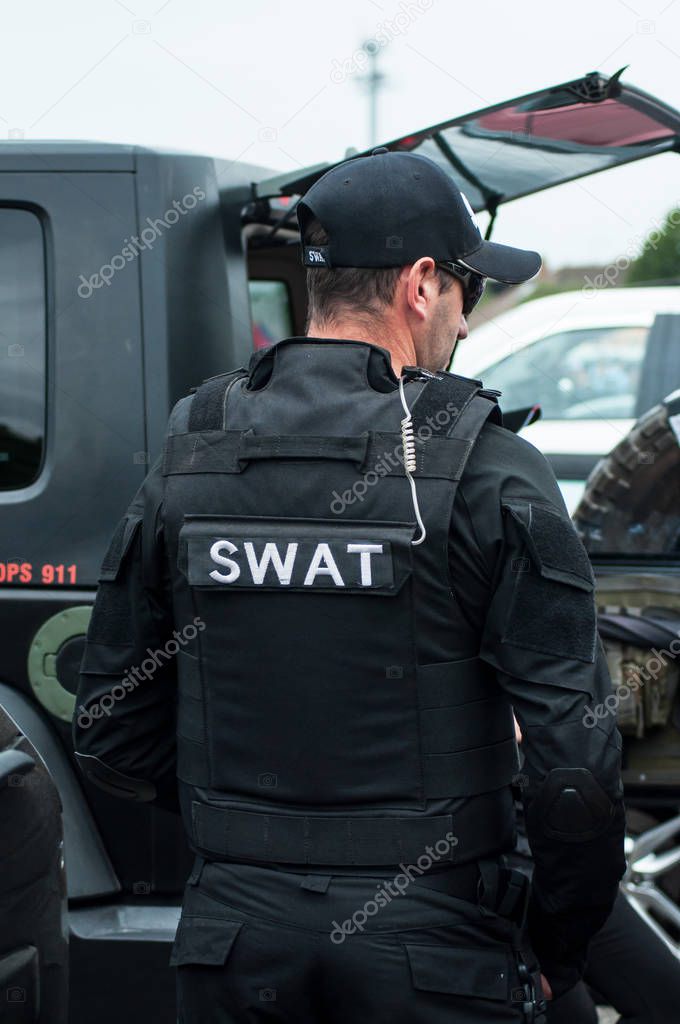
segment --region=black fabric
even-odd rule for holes
[[[418,665],[418,676],[419,704],[421,709],[450,707],[484,699],[493,699],[502,695],[502,691],[497,682],[495,674],[485,663],[476,658],[470,658],[457,661]]]
[[[424,792],[430,798],[447,796],[463,797],[500,789],[508,783],[518,770],[517,752],[514,736],[495,743],[449,753],[425,753],[423,757]],[[507,738],[507,715],[504,730]]]
[[[208,379],[198,388],[189,413],[188,430],[192,432],[212,429],[217,430],[222,429],[223,421],[224,395],[229,386],[236,380],[246,375],[246,371],[242,368],[235,371]]]
[[[527,558],[516,560],[515,571],[516,581],[503,636],[503,642],[557,656],[569,657],[589,663],[594,663],[597,638],[596,610],[593,592],[594,580],[587,554],[571,525],[559,514],[536,503],[518,501],[503,505],[514,523],[525,546]]]
[[[517,1000],[521,985],[512,923],[501,916],[482,917],[475,903],[429,887],[414,864],[397,875],[380,880],[331,874],[316,888],[301,886],[301,874],[252,866],[207,863],[197,885],[187,889],[172,958],[177,965],[179,1024],[234,1024],[275,1019],[303,1024],[346,1024],[351,1021],[385,1024],[498,1024],[522,1019]],[[523,953],[535,974],[538,966],[528,946]]]
[[[129,645],[132,623],[132,610],[124,592],[107,582],[102,582],[99,587],[103,599],[93,607],[88,630],[89,641],[94,644]]]
[[[198,474],[213,473],[219,474],[240,472],[242,468],[238,458],[240,441],[242,435],[240,431],[203,430],[205,431],[171,435],[165,440],[163,459],[163,475],[177,474],[181,475],[194,473]]]
[[[506,700],[478,700],[466,704],[421,711],[420,718],[423,740],[423,751],[428,754],[439,754],[455,750],[465,751],[471,747],[482,747],[487,744],[499,743],[506,739],[508,734],[508,717],[512,713]]]
[[[680,1000],[680,970],[677,959],[668,949],[663,941],[631,906],[623,892],[619,891],[610,914],[599,929],[595,930],[588,947],[583,980],[577,983],[578,971],[551,963],[547,969],[558,996],[547,1005],[547,1024],[597,1024],[597,1012],[593,1000],[611,1006],[620,1015],[619,1024],[663,1024],[674,1019]],[[518,841],[510,862],[531,877],[531,852],[526,841],[520,808]],[[584,906],[581,911],[581,919],[588,916],[589,908]]]
[[[529,552],[541,573],[589,591],[593,589],[594,581],[592,568],[583,544],[572,529],[565,530],[563,517],[555,510],[548,509],[534,502],[518,503],[504,505],[513,517],[526,541]]]
[[[95,644],[107,644],[127,646],[130,642],[133,612],[125,589],[115,584],[139,534],[141,523],[141,516],[128,513],[118,524],[106,555],[103,561],[99,576],[99,582],[103,600],[96,602],[93,608],[88,630],[88,639]]]
[[[303,264],[308,267],[398,267],[413,263],[426,254],[438,262],[461,261],[484,276],[511,283],[526,281],[540,271],[541,259],[538,253],[484,240],[467,200],[442,168],[427,157],[404,151],[389,152],[383,146],[369,156],[354,158],[331,168],[310,187],[296,207],[302,239]],[[328,244],[321,246],[308,243],[308,230],[313,220],[318,220],[328,236]]]
[[[123,517],[117,525],[108,549],[103,560],[100,572],[100,579],[115,579],[120,563],[123,551],[123,543],[127,525],[127,517]]]
[[[481,382],[448,373],[442,373],[435,377],[431,377],[415,402],[411,410],[414,428],[416,432],[424,426],[431,426],[437,422],[436,417],[438,413],[449,412],[454,423],[462,414],[464,409],[481,387]]]
[[[620,1016],[618,1024],[667,1024],[677,1018],[680,1001],[680,969],[677,959],[663,942],[630,905],[621,892],[617,897],[612,913],[590,943],[585,971],[585,981],[592,987],[600,1001],[612,1006]],[[573,1009],[586,1001],[583,986],[579,986],[549,1007],[547,1018],[549,1024],[570,1024],[579,1019]]]
[[[205,853],[220,857],[282,863],[320,865],[392,865],[416,859],[427,846],[445,838],[454,826],[451,814],[426,818],[382,817],[377,818],[353,817],[324,817],[317,813],[308,815],[256,813],[210,807],[195,801],[193,807],[194,829],[197,847]],[[452,859],[455,854],[455,846],[450,845],[444,859]]]
[[[267,448],[272,454],[268,456],[256,450],[257,441],[253,442],[247,431],[206,431],[197,433],[185,433],[169,436],[164,444],[163,475],[242,473],[247,467],[250,459],[265,458],[294,458],[321,459],[328,457],[319,448],[318,438],[309,443],[303,441],[293,447],[289,439],[286,453],[280,449],[276,453],[272,439],[267,438]],[[381,476],[395,475],[404,477],[401,453],[402,438],[400,432],[370,431],[366,442],[353,439],[351,447],[335,438],[330,458],[355,462],[369,472],[379,463]],[[472,444],[471,439],[434,437],[426,440],[415,437],[418,477],[460,480]],[[483,404],[479,410],[480,418],[485,419],[493,409],[482,399]],[[251,454],[246,454],[249,444]]]
[[[582,589],[546,578],[543,574],[537,579],[531,579],[528,574],[519,572],[513,603],[509,611],[503,642],[557,656],[574,658],[587,663],[593,663],[595,655],[596,635],[596,614],[592,595],[583,593]]]
[[[286,436],[276,435],[269,437],[255,435],[252,431],[243,433],[240,448],[240,458],[247,460],[274,458],[299,458],[348,460],[362,465],[366,459],[368,444],[368,433],[358,437],[298,436]]]
[[[575,985],[548,1005],[547,1024],[572,1024],[576,1021],[596,1024],[598,1017],[593,999],[614,1009],[618,1015],[617,1024],[665,1024],[676,1019],[680,996],[680,970],[677,959],[665,944],[630,905],[623,893],[618,893],[612,913],[590,942],[583,981]]]

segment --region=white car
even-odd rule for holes
[[[458,374],[482,379],[485,387],[502,391],[501,406],[506,412],[540,403],[543,418],[521,430],[522,435],[544,452],[552,463],[570,511],[581,496],[584,480],[597,461],[623,439],[639,416],[680,385],[680,287],[583,288],[523,303],[474,329],[458,347],[451,369]]]

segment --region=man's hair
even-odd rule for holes
[[[307,269],[306,277],[308,300],[307,329],[311,323],[324,324],[335,321],[348,314],[374,320],[393,300],[402,267],[377,268],[333,268],[313,267]],[[308,226],[303,242],[308,245],[324,245],[328,243],[328,235],[317,219]],[[453,276],[437,268],[437,274],[440,293],[446,292],[453,284]]]

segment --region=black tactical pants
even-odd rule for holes
[[[619,893],[612,913],[603,927],[591,941],[584,980],[595,989],[604,1002],[612,1005],[620,1015],[620,1024],[666,1024],[680,1018],[680,962],[634,910],[623,895]],[[547,1017],[549,1024],[597,1024],[597,1012],[584,983],[579,984],[549,1006]]]
[[[521,1003],[526,998],[512,941],[515,929],[511,921],[447,893],[428,888],[420,881],[386,872],[383,879],[373,876],[303,874],[249,865],[207,863],[187,889],[171,962],[177,966],[179,1024],[235,1024],[281,1020],[296,1024],[470,1024],[528,1020]]]

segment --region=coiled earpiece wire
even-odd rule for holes
[[[421,534],[419,538],[410,542],[414,546],[420,545],[426,539],[426,530],[420,512],[415,481],[413,475],[416,470],[416,450],[412,416],[405,398],[404,387],[404,379],[402,374],[399,380],[399,392],[402,405],[405,415],[401,422],[401,429],[404,467],[411,489],[414,512]]]

